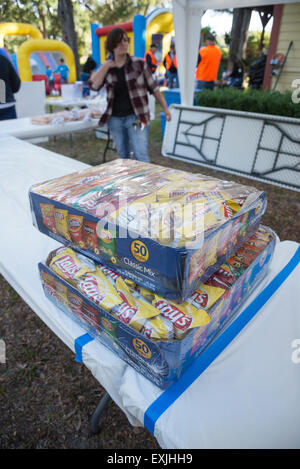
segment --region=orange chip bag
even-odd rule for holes
[[[54,233],[56,234],[57,232],[54,215],[54,206],[55,205],[51,204],[40,203],[40,207],[42,216],[42,221],[44,225]]]

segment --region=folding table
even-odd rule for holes
[[[43,137],[55,136],[74,132],[98,128],[98,119],[65,122],[59,125],[47,124],[44,125],[32,124],[30,116],[24,118],[20,118],[0,121],[0,136],[9,135],[25,140],[34,139],[34,138]]]
[[[0,272],[30,307],[46,324],[75,354],[76,360],[84,363],[115,402],[124,412],[132,425],[146,426],[154,435],[162,448],[176,449],[209,448],[300,448],[300,403],[299,399],[300,379],[300,246],[295,242],[288,241],[278,242],[268,275],[243,306],[240,315],[213,344],[199,357],[178,382],[166,391],[161,390],[120,359],[100,343],[89,336],[84,329],[58,309],[44,297],[37,266],[58,243],[42,234],[32,225],[28,194],[28,189],[32,184],[86,168],[85,164],[35,146],[10,136],[2,136],[0,140],[0,165],[1,169],[0,198],[1,227],[0,234]]]

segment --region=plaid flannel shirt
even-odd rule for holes
[[[148,98],[148,91],[152,94],[159,89],[158,85],[152,74],[151,70],[147,64],[143,59],[128,55],[125,65],[125,78],[127,85],[130,99],[134,112],[139,120],[146,125],[150,122],[150,114]],[[112,113],[114,95],[114,91],[117,81],[116,69],[113,68],[108,71],[103,84],[105,84],[107,89],[107,107],[105,113],[100,117],[99,125],[101,126],[106,124]]]

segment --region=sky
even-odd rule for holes
[[[201,23],[202,27],[209,26],[215,31],[218,36],[224,35],[227,31],[229,34],[231,30],[232,20],[232,15],[228,13],[222,12],[217,12],[213,10],[207,10],[203,16]],[[251,17],[249,31],[262,31],[262,26],[260,18],[258,12],[253,11]],[[271,18],[266,27],[266,33],[271,31],[273,19]]]

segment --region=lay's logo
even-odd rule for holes
[[[170,320],[174,325],[176,327],[179,329],[183,330],[187,329],[190,325],[192,321],[192,319],[187,316],[181,311],[174,306],[170,304],[163,300],[158,300],[154,305],[156,308],[160,310],[162,315],[166,318]]]
[[[224,212],[225,218],[232,218],[233,216],[233,211],[226,202],[223,202]]]
[[[73,219],[69,219],[69,227],[73,229],[80,228],[81,224],[79,220]]]
[[[189,203],[194,201],[198,199],[203,197],[203,193],[201,192],[197,192],[199,193],[194,193],[186,197],[186,203]]]
[[[69,304],[71,308],[74,312],[81,313],[81,309],[82,303],[81,298],[77,297],[78,296],[72,294],[68,296]]]
[[[137,313],[137,309],[132,307],[126,303],[124,302],[119,305],[118,305],[116,309],[114,309],[114,312],[117,316],[123,323],[128,324],[135,315]]]
[[[207,293],[205,292],[199,292],[197,291],[191,296],[190,301],[191,299],[190,303],[198,309],[199,308],[206,308],[208,304],[209,298]]]
[[[114,272],[108,268],[106,267],[100,267],[100,269],[103,273],[104,275],[109,277],[113,280],[116,281],[120,276],[120,275]]]
[[[62,220],[65,218],[64,214],[60,212],[56,211],[55,212],[54,214],[55,218]]]
[[[97,304],[100,304],[104,297],[104,295],[99,291],[97,281],[94,276],[90,274],[86,274],[84,279],[80,282],[80,287],[81,291],[87,295],[90,298]]]
[[[66,255],[55,261],[55,263],[58,267],[64,274],[65,276],[69,278],[73,278],[80,269],[80,267],[78,266],[70,255]]]

